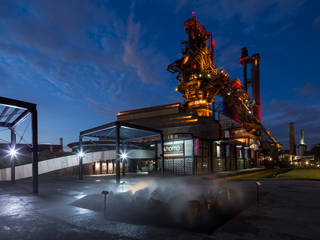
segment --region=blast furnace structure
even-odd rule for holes
[[[240,60],[243,67],[244,73],[243,85],[239,79],[232,79],[223,68],[217,69],[214,55],[215,43],[212,33],[207,31],[199,22],[194,15],[183,24],[187,34],[187,40],[182,42],[183,46],[182,57],[168,66],[168,71],[176,75],[177,83],[177,90],[183,95],[184,103],[177,103],[125,111],[118,113],[117,120],[162,131],[163,138],[143,138],[135,139],[132,144],[155,151],[154,158],[149,161],[155,163],[153,168],[165,174],[188,175],[206,174],[226,170],[237,170],[246,168],[259,167],[265,159],[276,160],[280,145],[263,126],[261,122],[260,81],[259,65],[260,57],[258,53],[249,57],[247,49],[243,47]],[[136,160],[131,159],[128,153],[128,165],[137,166]],[[248,66],[251,66],[251,79],[247,76]],[[216,99],[217,95],[223,100],[218,104]],[[164,142],[162,150],[160,142]]]

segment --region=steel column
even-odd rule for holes
[[[158,162],[158,143],[155,143],[155,168],[157,172],[158,170],[159,165]]]
[[[82,140],[82,136],[79,136],[79,180],[83,180],[83,151]]]
[[[11,183],[14,184],[15,182],[15,160],[16,156],[12,155],[11,158]],[[15,129],[11,129],[11,144],[10,148],[12,149],[16,149],[16,138]]]
[[[33,108],[31,112],[32,114],[32,152],[33,156],[32,167],[33,188],[33,192],[36,193],[38,193],[38,187],[39,183],[38,176],[38,119],[37,112],[36,108]]]
[[[161,174],[163,177],[164,175],[164,168],[165,164],[164,163],[164,137],[162,133],[160,135],[161,141],[160,139],[161,143],[160,141],[161,147],[161,152],[160,154],[162,163]]]
[[[244,84],[245,92],[248,93],[248,88],[247,73],[247,63],[245,63],[247,62],[243,63],[244,77]]]
[[[119,184],[120,184],[120,125],[117,121],[116,126],[116,183]]]

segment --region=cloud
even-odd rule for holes
[[[318,88],[314,86],[310,83],[308,83],[303,86],[296,88],[295,88],[291,91],[293,91],[297,93],[302,96],[306,96],[320,92],[320,88]]]
[[[184,7],[188,4],[188,0],[177,0],[176,5],[175,13],[177,13]]]
[[[303,106],[295,104],[291,102],[278,100],[274,100],[264,106],[265,110],[269,110],[270,114],[266,114],[263,118],[263,123],[271,132],[276,138],[279,141],[287,147],[289,140],[289,122],[295,122],[296,138],[296,143],[298,140],[298,134],[301,128],[305,131],[305,135],[307,144],[314,144],[320,142],[320,133],[315,129],[320,129],[320,105],[318,104],[303,105]]]
[[[105,117],[114,118],[115,118],[116,114],[116,113],[120,111],[115,110],[117,109],[111,108],[106,108],[108,107],[103,105],[105,104],[97,103],[94,99],[87,97],[86,98],[86,99],[88,103],[89,108],[94,109],[98,115]]]
[[[219,50],[219,54],[217,54],[216,58],[217,66],[223,66],[226,71],[242,68],[238,61],[241,51],[242,46],[238,44],[231,44]]]
[[[168,62],[166,58],[161,54],[155,51],[153,47],[149,46],[142,41],[141,36],[141,24],[134,21],[134,5],[132,5],[130,14],[128,18],[127,31],[126,38],[123,45],[124,49],[123,60],[126,64],[134,69],[141,80],[145,83],[159,83],[160,77],[159,68],[161,72],[163,63]]]
[[[212,5],[212,1],[208,0],[195,3],[194,6],[197,7],[197,13],[206,16],[210,18],[222,20],[228,20],[234,18],[240,19],[243,22],[247,23],[251,23],[255,20],[260,17],[265,18],[262,20],[267,21],[276,22],[291,15],[303,5],[308,1],[301,0],[270,0],[266,1],[246,0],[241,1],[235,0],[220,0],[216,1]]]
[[[88,101],[89,106],[98,106],[101,102],[101,108],[112,105],[129,106],[140,103],[145,96],[143,94],[150,85],[155,85],[165,78],[160,76],[169,60],[152,45],[152,36],[148,38],[149,42],[144,40],[145,27],[139,22],[134,20],[135,12],[134,4],[127,16],[121,16],[108,4],[104,4],[99,1],[61,0],[53,1],[38,1],[11,1],[0,6],[0,52],[7,60],[10,71],[0,71],[12,78],[20,72],[25,83],[39,84],[39,81],[45,81],[50,87],[52,96],[71,101]],[[23,70],[17,71],[17,61],[24,64]]]
[[[320,16],[318,16],[313,20],[312,25],[314,28],[320,28]]]

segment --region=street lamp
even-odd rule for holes
[[[83,151],[80,151],[78,154],[79,157],[82,158],[86,155],[85,154]]]
[[[129,155],[125,152],[121,152],[120,154],[120,158],[122,163],[122,175],[125,176],[125,166],[128,156]]]
[[[128,156],[126,152],[123,152],[120,154],[120,158],[123,160],[127,160]]]
[[[15,157],[16,157],[17,153],[17,150],[14,148],[10,148],[9,153],[12,158]]]

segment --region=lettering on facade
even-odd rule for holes
[[[171,143],[169,144],[164,144],[164,155],[165,157],[182,156],[184,155],[184,143]]]

